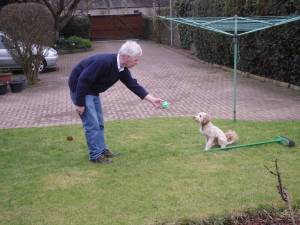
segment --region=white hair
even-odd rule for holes
[[[139,44],[135,41],[133,41],[129,40],[125,42],[120,48],[118,53],[121,55],[127,55],[132,57],[141,56],[142,54],[142,50]]]

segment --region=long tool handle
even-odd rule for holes
[[[272,140],[270,140],[258,142],[250,144],[246,144],[236,145],[228,146],[224,148],[220,148],[212,149],[213,150],[218,150],[225,151],[231,149],[238,148],[247,147],[259,145],[271,143],[278,143],[278,140],[276,139]]]

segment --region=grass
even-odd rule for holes
[[[266,145],[223,152],[203,152],[204,143],[197,126],[190,118],[157,118],[155,119],[107,122],[106,127],[106,137],[109,147],[120,152],[121,156],[109,165],[92,164],[87,161],[87,150],[81,126],[71,126],[40,128],[0,130],[0,225],[11,225],[136,225],[161,223],[165,221],[174,221],[186,218],[193,219],[241,212],[245,210],[271,205],[282,207],[283,205],[276,190],[276,179],[267,172],[263,165],[273,168],[273,160],[277,157],[284,183],[291,195],[294,203],[299,202],[300,170],[300,147],[290,148],[275,143]],[[239,143],[249,143],[272,138],[278,135],[286,136],[294,140],[296,144],[300,144],[300,121],[262,122],[216,120],[215,124],[224,130],[233,129],[237,131],[240,137]],[[66,136],[73,136],[74,141],[67,141]]]

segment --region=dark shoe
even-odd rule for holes
[[[101,155],[101,156],[94,160],[89,160],[94,163],[108,164],[112,162],[112,160],[108,158],[107,158],[103,155]]]
[[[119,153],[114,153],[110,150],[109,149],[105,149],[105,151],[103,153],[104,157],[109,158],[113,158],[119,155]]]

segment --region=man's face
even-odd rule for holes
[[[125,55],[124,58],[123,65],[128,68],[131,68],[138,64],[139,60],[139,59],[138,57],[134,57]]]

